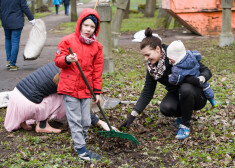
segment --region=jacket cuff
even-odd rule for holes
[[[71,62],[67,61],[67,58],[68,54],[65,58],[65,62],[68,64],[71,64]]]
[[[94,95],[95,94],[101,94],[103,92],[99,89],[97,89],[93,88]]]

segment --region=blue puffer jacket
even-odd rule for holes
[[[29,21],[33,20],[34,18],[34,17],[29,9],[27,5],[27,1],[25,0],[0,0],[0,14],[2,22],[2,26],[6,29],[15,29],[22,28],[24,25],[24,14],[26,15]]]
[[[29,75],[21,81],[16,85],[17,89],[29,100],[37,104],[41,103],[43,99],[51,94],[56,93],[57,91],[57,86],[53,81],[54,76],[59,72],[59,70],[57,66],[56,66],[54,62],[51,62],[40,68],[35,71]]]
[[[199,70],[199,62],[201,59],[201,54],[196,50],[192,50],[194,51],[187,50],[186,56],[178,63],[172,67],[172,73],[170,77],[169,78],[169,83],[173,84],[174,85],[178,85],[182,84],[183,80],[186,77],[184,76],[190,75],[198,77],[200,73]]]

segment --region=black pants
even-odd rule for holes
[[[161,111],[163,115],[171,117],[173,116],[176,117],[182,117],[182,124],[189,127],[190,126],[190,122],[193,110],[199,110],[203,108],[206,104],[207,100],[204,95],[202,89],[191,84],[185,83],[184,82],[181,86],[180,91],[180,97],[179,94],[179,90],[171,91],[169,91],[163,99],[160,105],[160,111]]]

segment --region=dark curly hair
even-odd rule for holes
[[[159,46],[161,50],[162,46],[161,48],[161,40],[159,38],[152,35],[152,30],[148,27],[145,31],[145,36],[146,36],[142,41],[140,45],[140,48],[141,50],[147,46],[151,47],[152,49],[156,49],[158,45]]]

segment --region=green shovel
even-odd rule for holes
[[[138,146],[140,145],[139,141],[132,136],[132,135],[125,133],[120,132],[113,130],[110,124],[105,115],[103,110],[100,105],[99,102],[97,104],[99,108],[101,113],[109,127],[110,131],[98,131],[99,134],[105,137],[116,137],[129,140],[130,141],[135,145]],[[91,93],[93,98],[94,98],[95,101],[96,99],[95,95],[83,72],[78,62],[75,62],[87,86]],[[73,53],[71,49],[72,48],[68,48],[68,49],[73,56]]]

